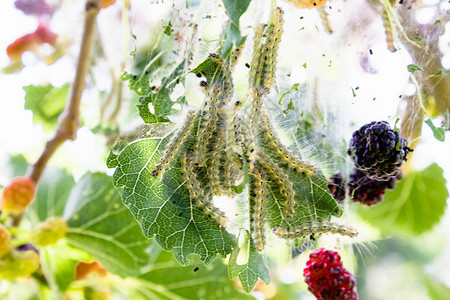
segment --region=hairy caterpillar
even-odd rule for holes
[[[229,66],[223,59],[220,55],[214,53],[209,55],[210,59],[214,61],[217,66],[216,73],[214,77],[213,81],[217,81],[216,78],[221,81],[221,83],[217,82],[216,85],[220,87],[222,95],[217,98],[217,100],[220,100],[217,106],[222,106],[226,105],[230,101],[232,97],[233,86],[231,72]]]
[[[195,205],[203,210],[205,214],[209,215],[214,220],[224,229],[227,225],[227,220],[223,212],[222,212],[213,205],[210,200],[210,196],[205,194],[199,181],[198,181],[196,173],[194,171],[194,167],[193,162],[185,152],[181,159],[181,169],[185,183],[186,188],[188,189],[192,200]]]
[[[285,165],[286,165],[290,168],[299,172],[305,173],[309,175],[315,174],[315,170],[314,166],[303,161],[298,158],[289,151],[281,142],[276,135],[270,123],[270,121],[266,113],[268,112],[262,111],[260,120],[262,135],[262,137],[266,142],[270,149],[272,149],[277,157],[279,157]]]
[[[209,180],[209,184],[211,188],[214,195],[219,196],[222,192],[222,186],[220,180],[220,165],[222,156],[222,152],[225,146],[226,146],[225,141],[222,137],[225,133],[223,128],[219,128],[218,134],[213,143],[211,143],[211,150],[209,154],[209,159],[207,165],[207,172]]]
[[[233,187],[236,177],[239,171],[234,163],[233,151],[233,147],[236,143],[235,129],[234,127],[235,123],[234,122],[234,117],[231,122],[228,122],[227,128],[225,132],[226,136],[225,140],[226,140],[225,152],[224,157],[225,159],[223,167],[223,175],[222,179],[223,185],[223,189],[227,195],[232,198],[235,194]],[[228,115],[225,111],[226,120],[228,120]]]
[[[189,111],[181,128],[177,132],[169,143],[164,153],[160,158],[159,161],[152,170],[152,175],[157,178],[164,170],[173,160],[178,153],[183,144],[187,139],[191,132],[194,125],[194,121],[195,115],[194,111]]]
[[[268,173],[271,179],[273,179],[279,189],[281,195],[283,196],[284,200],[283,202],[285,206],[284,215],[288,218],[292,218],[295,212],[294,208],[295,200],[294,198],[295,194],[292,183],[282,169],[277,166],[271,159],[271,158],[262,152],[258,153],[259,157],[258,162]]]
[[[265,223],[265,189],[263,185],[263,177],[261,172],[257,167],[255,170],[255,176],[251,177],[250,185],[252,201],[252,221],[251,223],[253,240],[256,248],[260,251],[264,250],[265,242],[265,231],[264,227]]]
[[[383,8],[382,15],[383,25],[385,29],[386,41],[388,46],[388,50],[392,52],[394,52],[398,49],[395,48],[394,42],[393,29],[391,21],[386,8]]]
[[[232,52],[230,56],[230,71],[232,71],[237,63],[243,51],[242,50],[244,47],[244,45],[240,46],[242,47],[236,48],[232,51]]]
[[[349,226],[327,221],[317,222],[319,221],[314,221],[310,223],[305,223],[299,226],[290,228],[276,227],[273,230],[274,234],[281,238],[288,239],[293,239],[305,237],[314,234],[328,233],[339,234],[344,236],[355,237],[358,233],[355,229]]]
[[[249,85],[252,90],[256,90],[259,97],[268,93],[273,84],[275,75],[276,60],[278,48],[281,39],[283,24],[284,23],[283,16],[284,12],[278,7],[275,12],[275,22],[266,26],[265,30],[262,30],[264,25],[258,25],[255,30],[254,44],[254,54],[250,66]]]
[[[328,34],[332,34],[333,32],[328,18],[328,14],[325,7],[322,7],[318,8],[321,20],[325,30]]]

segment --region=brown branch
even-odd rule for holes
[[[80,120],[80,105],[82,92],[84,89],[86,75],[89,67],[93,36],[96,20],[100,6],[100,0],[86,0],[85,17],[84,29],[82,39],[75,77],[71,92],[70,100],[63,113],[60,119],[59,125],[53,138],[47,142],[45,149],[39,158],[33,166],[29,177],[36,183],[38,183],[45,168],[49,160],[59,147],[67,140],[75,140],[76,138]]]

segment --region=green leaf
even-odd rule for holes
[[[368,207],[360,207],[359,214],[369,223],[380,228],[384,233],[389,235],[395,232],[417,235],[426,232],[439,222],[445,211],[447,205],[446,201],[449,194],[446,187],[446,181],[443,175],[443,170],[437,164],[433,164],[421,171],[410,171],[406,175],[398,184],[394,190],[388,190],[385,195],[384,201],[374,206]]]
[[[210,57],[212,56],[208,56],[207,58],[196,67],[190,71],[190,73],[194,73],[198,76],[203,76],[206,78],[208,85],[212,85],[213,82],[215,82],[223,80],[224,76],[225,76],[222,71],[222,66],[218,64],[219,63],[215,60]]]
[[[431,129],[433,132],[433,136],[439,141],[444,142],[445,140],[445,129],[443,128],[439,128],[435,127],[435,126],[431,120],[432,119],[427,119],[425,122]]]
[[[197,255],[191,257],[192,263],[188,266],[181,266],[174,258],[172,253],[164,251],[159,247],[152,247],[151,253],[152,261],[143,269],[143,273],[137,278],[132,280],[131,286],[136,288],[139,293],[145,296],[144,298],[149,300],[160,299],[203,299],[207,300],[224,299],[252,299],[254,298],[238,291],[232,281],[227,278],[227,269],[223,262],[220,258],[215,259],[211,264],[205,266],[201,261]]]
[[[36,223],[45,221],[48,217],[57,216],[62,216],[66,202],[68,198],[71,188],[76,184],[71,174],[64,170],[55,168],[47,168],[44,173],[38,185],[36,196],[30,207],[29,212],[34,222]]]
[[[71,191],[65,208],[64,215],[69,227],[67,238],[68,243],[89,253],[111,272],[123,276],[131,276],[137,274],[140,268],[148,262],[149,257],[145,250],[151,242],[143,236],[140,228],[126,207],[122,205],[119,194],[112,185],[111,178],[102,173],[88,173],[81,178]]]
[[[144,233],[147,237],[155,237],[158,243],[166,250],[174,250],[175,257],[183,264],[188,264],[188,255],[192,253],[199,254],[202,261],[209,264],[218,253],[223,257],[230,253],[234,244],[232,235],[220,228],[216,222],[192,205],[187,188],[184,186],[178,158],[174,166],[165,171],[162,178],[154,178],[151,173],[153,167],[157,162],[168,141],[168,137],[164,138],[146,138],[131,143],[127,146],[114,158],[117,165],[113,178],[115,186],[122,190],[122,200],[142,226]]]
[[[442,69],[440,69],[440,70],[433,75],[433,76],[440,77],[444,77],[448,76],[447,72],[446,74],[445,71]]]
[[[9,165],[11,168],[11,177],[24,176],[29,166],[28,162],[24,155],[20,154],[16,154],[18,155],[11,155],[9,159]]]
[[[229,261],[229,274],[230,280],[238,276],[244,289],[248,294],[252,291],[259,277],[268,285],[270,281],[269,273],[262,256],[256,249],[252,240],[249,236],[249,232],[242,229],[238,239],[238,243],[232,252]]]
[[[410,64],[407,66],[408,72],[410,72],[412,74],[417,71],[423,71],[423,69],[418,66],[414,64]]]
[[[170,36],[172,31],[172,24],[170,20],[169,19],[169,24],[168,22],[167,26],[165,26],[163,33],[167,35],[168,36]]]
[[[224,4],[226,12],[230,20],[230,23],[225,30],[226,41],[222,50],[222,56],[226,57],[233,47],[238,48],[244,43],[246,38],[241,36],[240,27],[240,18],[247,9],[251,1],[252,0],[222,0]]]
[[[430,296],[431,300],[435,300],[450,299],[450,288],[442,283],[424,274],[423,276],[423,280],[427,290],[429,296]]]
[[[139,103],[137,106],[139,110],[139,114],[145,123],[169,122],[167,116],[173,113],[172,108],[176,102],[171,100],[170,96],[176,85],[172,82],[183,74],[185,66],[185,61],[182,61],[172,72],[169,76],[163,78],[161,82],[161,86],[155,93],[148,85],[148,76],[144,76],[145,78],[142,83],[147,85],[141,93],[139,99]],[[149,105],[152,105],[154,113],[150,112]]]
[[[43,86],[36,86],[30,85],[22,87],[26,91],[25,100],[25,109],[31,110],[33,113],[33,122],[36,124],[42,124],[45,130],[52,130],[57,123],[59,115],[63,112],[64,109],[69,88],[69,84],[66,84],[59,88],[55,87],[50,84]]]
[[[80,261],[91,261],[91,256],[85,252],[63,243],[58,243],[58,244],[41,248],[40,250],[41,266],[46,279],[55,296],[65,291],[75,278],[75,268],[79,260]]]

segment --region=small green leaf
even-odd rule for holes
[[[414,39],[416,41],[422,41],[422,38],[418,36],[414,36],[413,40]]]
[[[351,90],[352,88],[352,93],[353,97],[356,97],[356,94],[354,89],[352,86]]]
[[[447,72],[446,74],[445,71],[442,69],[440,69],[440,70],[433,75],[433,76],[440,77],[444,77],[448,76]]]
[[[408,72],[410,72],[412,74],[417,71],[423,71],[423,69],[418,66],[414,64],[409,64],[407,67]]]
[[[88,173],[81,178],[71,191],[64,212],[64,217],[67,221],[69,228],[66,238],[69,244],[89,253],[111,272],[123,276],[132,276],[137,274],[140,268],[147,263],[149,258],[146,249],[151,242],[142,235],[141,229],[127,209],[121,202],[119,193],[115,190],[110,177],[100,173]]]
[[[169,22],[165,27],[163,33],[167,35],[168,36],[170,36],[172,31],[172,24],[170,20]]]
[[[307,66],[307,63],[306,62],[302,65],[306,70]]]
[[[146,294],[145,299],[151,300],[156,299],[203,299],[207,300],[224,299],[253,299],[253,297],[239,292],[233,282],[228,279],[227,274],[227,268],[224,264],[222,259],[217,258],[209,265],[204,265],[197,255],[191,257],[191,264],[188,266],[182,266],[175,259],[172,253],[163,250],[155,244],[156,247],[151,247],[150,253],[152,260],[147,266],[142,269],[143,273],[138,278],[134,279],[131,285],[139,290],[141,294]]]
[[[206,79],[208,84],[210,85],[214,82],[215,82],[223,80],[224,75],[222,71],[221,70],[222,66],[219,65],[216,60],[212,59],[210,55],[207,58],[196,67],[190,71],[190,73],[194,73],[198,76],[204,76]]]
[[[434,24],[442,24],[441,20],[439,19],[435,21]]]
[[[385,234],[390,235],[394,232],[416,235],[426,232],[439,222],[445,211],[447,205],[446,201],[449,195],[446,186],[446,181],[443,175],[443,170],[436,163],[421,171],[409,171],[402,180],[398,182],[397,187],[393,190],[388,190],[384,197],[384,201],[374,206],[366,207],[360,207],[358,213],[369,223],[380,228]]]
[[[64,109],[69,88],[69,84],[66,84],[59,88],[55,87],[50,84],[43,86],[36,86],[30,85],[22,87],[26,91],[25,100],[25,109],[33,111],[33,122],[36,124],[42,124],[45,130],[52,130],[57,123],[59,115],[63,112]]]
[[[450,288],[442,283],[424,274],[423,276],[423,280],[427,290],[429,296],[430,296],[431,300],[435,300],[450,299]]]
[[[29,212],[33,221],[36,223],[45,221],[48,217],[57,216],[62,216],[66,202],[68,198],[71,189],[75,184],[74,177],[65,170],[54,168],[47,168],[44,173],[38,185],[36,196],[30,207]]]
[[[247,9],[251,1],[252,0],[222,0],[225,7],[226,13],[230,19],[230,23],[225,30],[225,42],[224,46],[222,50],[222,56],[226,58],[233,47],[238,48],[245,42],[245,37],[241,36],[239,20],[242,15]]]
[[[162,179],[153,177],[151,173],[153,167],[157,162],[168,141],[168,137],[164,138],[146,138],[128,144],[115,159],[117,166],[113,176],[114,183],[122,192],[122,200],[141,225],[145,235],[149,237],[155,236],[156,241],[166,250],[174,250],[175,257],[183,264],[188,264],[188,255],[192,253],[199,254],[202,260],[207,264],[211,262],[217,254],[224,256],[231,252],[234,243],[232,235],[220,228],[217,223],[202,211],[193,206],[180,169],[180,163],[178,157],[174,166],[165,171]]]
[[[425,122],[431,129],[433,132],[433,136],[439,141],[444,142],[445,140],[445,129],[443,128],[439,128],[435,127],[435,126],[431,120],[432,119],[427,119]]]
[[[252,291],[259,277],[268,285],[270,281],[269,273],[262,256],[255,248],[252,240],[249,236],[249,232],[242,229],[238,239],[238,243],[232,252],[229,261],[229,274],[230,280],[239,277],[243,288],[248,294]]]
[[[62,243],[58,243],[58,244],[41,248],[40,250],[41,266],[46,279],[55,296],[66,290],[75,278],[75,267],[80,260],[85,261],[89,261],[92,259],[90,255],[83,251],[69,246],[69,245]]]

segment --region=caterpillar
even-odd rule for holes
[[[208,57],[215,62],[217,66],[216,73],[214,76],[213,81],[217,83],[215,85],[221,89],[222,95],[218,97],[219,102],[217,106],[223,106],[227,104],[231,100],[231,96],[233,91],[233,86],[231,72],[229,66],[223,59],[220,55],[212,53]]]
[[[242,131],[239,133],[242,135],[243,139],[242,143],[243,149],[243,153],[248,163],[249,168],[249,172],[253,170],[253,163],[255,158],[256,152],[256,139],[253,130],[247,124],[243,122],[241,125]]]
[[[219,100],[222,93],[220,89],[216,83],[210,91],[209,101],[209,105],[204,116],[200,123],[200,127],[197,136],[198,137],[196,142],[200,145],[198,150],[195,154],[197,160],[201,160],[201,156],[205,156],[209,142],[213,135],[216,130],[218,121],[218,110]]]
[[[393,29],[391,21],[386,8],[384,6],[382,13],[382,15],[383,25],[385,29],[386,41],[388,46],[388,50],[392,52],[394,52],[398,49],[395,48],[394,42]]]
[[[238,48],[235,48],[232,52],[230,56],[230,71],[232,71],[237,63],[243,51],[242,51],[244,47],[244,44]]]
[[[187,115],[181,128],[177,132],[171,140],[164,153],[160,158],[158,162],[153,169],[151,174],[155,177],[158,177],[171,162],[172,162],[182,146],[187,139],[191,132],[194,125],[194,121],[195,115],[194,111],[189,111]]]
[[[322,7],[318,8],[321,20],[325,30],[328,34],[332,34],[333,32],[328,18],[328,14],[325,7]]]
[[[236,140],[234,124],[234,118],[228,124],[227,128],[225,132],[226,136],[225,140],[226,140],[224,159],[223,166],[223,174],[222,179],[223,185],[223,189],[227,195],[227,196],[232,197],[236,194],[233,189],[236,177],[239,171],[234,163],[233,153],[233,147],[236,143]],[[228,120],[228,115],[225,111],[226,120]]]
[[[250,192],[252,207],[252,219],[251,223],[252,229],[252,235],[255,246],[259,251],[263,251],[265,244],[265,231],[264,227],[265,223],[265,198],[266,200],[265,188],[263,184],[263,177],[261,172],[257,167],[254,173],[255,175],[251,177],[250,185],[251,193]]]
[[[295,202],[295,192],[292,183],[282,169],[277,166],[271,159],[270,157],[265,154],[261,151],[258,155],[259,156],[258,163],[266,170],[268,174],[274,181],[284,199],[283,203],[285,207],[284,214],[287,218],[292,218],[295,212],[294,208]]]
[[[222,191],[222,186],[220,180],[220,167],[222,155],[223,150],[226,145],[224,139],[222,138],[224,134],[224,128],[220,128],[217,135],[215,139],[211,145],[211,150],[209,154],[209,159],[207,165],[207,173],[209,181],[209,186],[211,187],[213,194],[217,196],[221,195]]]
[[[287,165],[290,169],[307,174],[308,175],[312,175],[316,173],[314,166],[303,161],[298,158],[289,151],[281,142],[276,135],[270,123],[267,113],[263,110],[261,113],[261,118],[259,119],[262,133],[261,136],[265,141],[270,149],[272,149],[277,157],[279,157],[283,163]]]
[[[194,205],[202,209],[205,214],[211,216],[211,218],[217,222],[222,228],[226,228],[228,222],[223,212],[218,209],[211,203],[209,195],[205,195],[195,172],[194,173],[194,168],[193,163],[186,153],[184,153],[181,159],[181,169],[185,183],[186,188],[189,190],[190,196],[193,201]]]
[[[308,236],[315,234],[328,233],[339,234],[344,236],[348,236],[352,238],[358,234],[357,230],[349,226],[345,225],[338,224],[333,222],[325,221],[317,222],[319,221],[314,221],[310,223],[305,223],[299,226],[295,227],[286,228],[280,227],[275,227],[273,230],[274,234],[281,238],[286,239],[293,239],[300,238]]]

